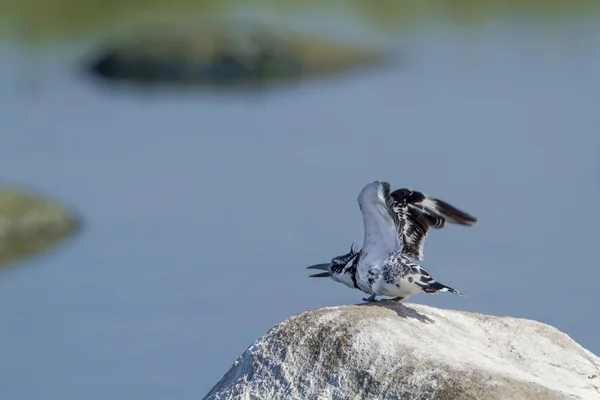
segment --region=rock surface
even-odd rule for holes
[[[38,253],[73,233],[79,225],[79,221],[77,217],[63,207],[51,201],[13,189],[0,187],[0,267],[21,257]]]
[[[307,36],[256,26],[223,24],[219,26],[162,26],[148,27],[122,37],[116,37],[97,52],[88,64],[88,70],[96,76],[115,81],[127,81],[142,84],[166,84],[217,87],[263,87],[264,83],[297,80],[308,76],[321,75],[343,71],[355,67],[379,63],[384,58],[377,52]]]
[[[505,400],[600,399],[600,359],[555,328],[535,321],[439,309],[422,305],[385,302],[334,307],[308,311],[292,317],[275,327],[246,350],[204,399],[210,400],[223,399],[467,399]]]

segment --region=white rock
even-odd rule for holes
[[[246,350],[205,398],[209,400],[228,399],[467,399],[503,400],[600,399],[600,359],[555,328],[535,321],[439,309],[421,305],[386,302],[326,308],[308,311],[292,317],[275,327]]]

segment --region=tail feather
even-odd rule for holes
[[[415,282],[422,288],[425,293],[432,294],[436,294],[440,292],[450,292],[460,296],[464,296],[462,293],[450,287],[433,280],[427,283]]]

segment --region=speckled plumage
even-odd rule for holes
[[[330,264],[320,264],[308,268],[321,269],[329,272],[312,276],[319,277],[329,277],[351,288],[356,288],[371,295],[367,300],[372,301],[378,296],[390,296],[398,300],[419,292],[432,293],[447,291],[460,295],[461,293],[434,280],[428,272],[412,260],[422,260],[424,243],[429,228],[440,229],[444,227],[446,222],[469,226],[475,223],[477,219],[440,200],[409,189],[401,189],[391,192],[390,185],[386,182],[376,181],[365,186],[357,198],[363,217],[365,236],[363,246],[360,252],[351,252],[333,259]]]

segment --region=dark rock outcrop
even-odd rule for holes
[[[86,68],[95,75],[108,80],[125,81],[147,84],[202,85],[217,87],[234,87],[260,85],[270,82],[297,80],[304,77],[336,72],[359,66],[373,64],[383,59],[379,53],[301,35],[278,32],[257,26],[245,27],[222,26],[204,28],[176,29],[172,27],[148,28],[137,34],[115,39],[98,50]]]

